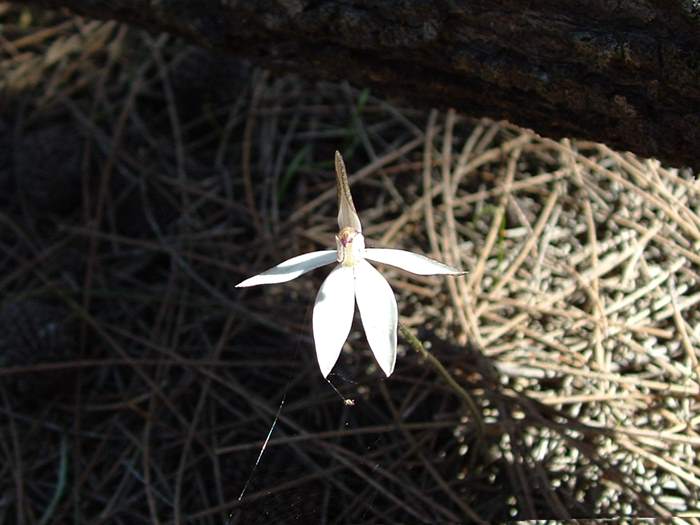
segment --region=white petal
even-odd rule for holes
[[[338,358],[351,327],[355,305],[353,274],[352,267],[346,266],[338,266],[326,278],[318,292],[313,312],[313,332],[318,362],[324,378],[328,375],[335,364]]]
[[[419,254],[403,250],[374,248],[369,248],[365,250],[365,257],[373,261],[391,265],[412,273],[420,275],[462,275],[467,273],[435,260]]]
[[[255,276],[248,278],[236,285],[236,287],[247,287],[265,284],[273,284],[285,282],[292,280],[314,269],[324,265],[332,263],[336,260],[336,250],[324,250],[307,253],[297,256],[287,260]]]
[[[388,378],[393,371],[396,359],[397,343],[397,327],[398,315],[396,301],[392,290],[385,278],[365,260],[360,260],[355,267],[355,293],[359,310],[367,339],[377,361]]]
[[[340,230],[346,227],[351,227],[357,232],[361,232],[361,223],[355,209],[350,190],[346,169],[342,157],[337,150],[335,153],[335,164],[337,179],[337,191],[339,204],[338,223]]]

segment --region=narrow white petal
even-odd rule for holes
[[[324,378],[328,375],[335,364],[338,358],[351,327],[354,311],[355,298],[354,293],[353,268],[348,266],[338,266],[326,278],[318,292],[313,312],[313,331],[318,363]]]
[[[398,314],[396,301],[392,290],[385,278],[365,260],[360,260],[355,267],[355,294],[366,336],[375,358],[388,378],[393,372],[396,360],[397,344],[397,330]]]
[[[464,275],[466,272],[452,267],[423,255],[403,250],[374,248],[367,248],[365,251],[365,257],[373,261],[391,265],[412,273],[420,275]]]
[[[361,232],[361,223],[355,209],[350,190],[346,169],[341,155],[337,150],[335,153],[335,164],[337,179],[337,190],[339,211],[338,216],[338,225],[341,230],[346,227],[351,227],[357,232]]]
[[[325,250],[306,253],[287,260],[259,274],[244,280],[235,286],[238,287],[247,287],[266,284],[273,284],[285,282],[292,280],[318,267],[335,262],[336,258],[336,250]]]

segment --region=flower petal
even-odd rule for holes
[[[365,251],[365,257],[373,261],[391,265],[412,273],[420,275],[464,275],[466,272],[452,267],[423,255],[403,250],[375,248],[367,248]]]
[[[392,290],[385,278],[365,260],[360,260],[355,267],[355,294],[366,336],[375,358],[388,378],[393,372],[396,360],[397,344],[397,330],[398,314],[396,301]]]
[[[346,169],[341,155],[337,150],[335,153],[335,164],[337,179],[337,192],[339,204],[338,223],[340,231],[346,227],[350,227],[357,232],[362,231],[359,217],[355,209],[350,190]]]
[[[306,253],[287,260],[259,274],[244,280],[235,286],[238,287],[247,287],[266,284],[273,284],[285,282],[292,280],[318,267],[335,262],[336,258],[336,250],[325,250]]]
[[[354,312],[355,299],[354,294],[353,269],[349,266],[338,266],[326,278],[318,292],[313,312],[313,332],[318,362],[323,376],[327,377],[337,360],[350,330]]]

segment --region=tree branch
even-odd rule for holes
[[[346,79],[360,87],[369,86],[384,94],[400,96],[417,105],[445,107],[450,106],[471,115],[508,120],[554,138],[567,137],[591,139],[675,164],[700,167],[696,153],[700,138],[700,9],[696,2],[641,0],[596,1],[512,0],[493,2],[457,0],[268,0],[245,1],[201,0],[196,2],[179,0],[32,0],[49,8],[67,7],[84,16],[118,19],[154,31],[167,31],[197,44],[245,57],[275,71],[294,71],[315,79]]]

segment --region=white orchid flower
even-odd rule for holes
[[[367,260],[391,265],[418,275],[460,275],[464,272],[419,254],[396,249],[365,248],[360,221],[354,206],[343,160],[340,153],[336,151],[335,160],[339,206],[338,223],[340,231],[336,236],[336,250],[315,251],[291,258],[270,269],[243,281],[235,286],[243,287],[286,282],[314,269],[334,262],[338,263],[322,284],[316,298],[313,313],[313,333],[318,362],[323,376],[327,377],[337,360],[349,333],[354,315],[354,307],[357,302],[366,336],[375,358],[387,377],[393,373],[397,352],[397,331],[398,315],[395,297],[387,281]]]

